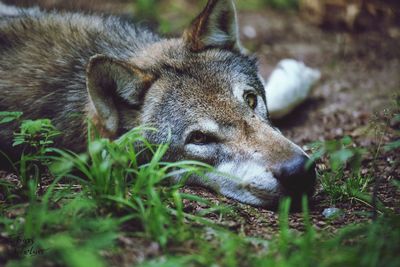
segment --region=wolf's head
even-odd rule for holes
[[[140,124],[150,125],[160,129],[155,133],[148,133],[148,138],[151,142],[158,143],[170,141],[170,149],[167,155],[168,160],[193,159],[208,163],[224,174],[210,174],[208,179],[192,176],[188,182],[209,187],[229,197],[245,203],[265,206],[274,205],[282,195],[299,196],[312,193],[315,180],[315,172],[313,168],[308,171],[304,168],[308,157],[299,147],[284,137],[269,121],[266,103],[266,95],[262,79],[258,74],[256,59],[245,55],[239,41],[235,7],[231,0],[210,0],[205,8],[185,31],[182,38],[164,40],[152,44],[144,48],[133,57],[125,61],[101,55],[93,56],[87,68],[87,86],[95,119],[105,135],[116,136]]]

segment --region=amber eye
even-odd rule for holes
[[[245,99],[250,108],[254,110],[257,106],[257,95],[253,93],[249,92],[251,93],[246,93],[245,95]]]
[[[186,144],[193,144],[202,145],[214,142],[216,142],[216,138],[212,136],[206,134],[200,131],[193,131],[188,137],[186,141]]]

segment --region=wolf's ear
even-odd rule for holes
[[[235,7],[233,0],[209,0],[204,10],[195,18],[191,24],[185,31],[183,35],[183,39],[190,49],[190,50],[198,52],[213,47],[223,48],[243,52],[240,44],[238,31],[237,18]]]
[[[90,102],[94,109],[94,114],[91,114],[94,122],[104,136],[114,137],[118,131],[119,125],[119,121],[118,102],[122,101],[132,106],[138,106],[142,103],[145,94],[147,90],[151,85],[154,80],[154,76],[136,67],[129,63],[111,58],[103,55],[95,55],[90,60],[86,70],[86,84]]]

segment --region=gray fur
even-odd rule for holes
[[[90,57],[97,54],[102,54],[114,58],[125,60],[131,57],[144,47],[159,40],[158,36],[148,31],[127,23],[115,17],[104,17],[65,13],[61,14],[52,12],[48,13],[30,10],[21,10],[18,16],[14,15],[1,20],[0,29],[0,78],[0,91],[2,95],[0,99],[0,110],[17,110],[22,111],[30,118],[50,117],[57,128],[66,130],[61,143],[73,149],[84,150],[85,133],[81,130],[86,128],[85,117],[73,118],[78,114],[86,113],[85,108],[87,104],[86,81],[85,69]],[[10,131],[0,131],[2,139],[11,136]],[[64,126],[68,121],[68,128]]]
[[[239,178],[231,179],[223,175],[210,174],[208,181],[197,177],[191,177],[188,182],[209,187],[237,200],[255,205],[270,205],[285,193],[286,189],[274,176],[282,165],[294,157],[303,156],[304,152],[284,137],[270,125],[266,111],[265,89],[258,73],[255,59],[242,53],[236,29],[232,28],[237,22],[233,3],[229,0],[210,0],[205,10],[199,15],[181,38],[166,39],[115,17],[106,17],[68,13],[42,12],[36,9],[21,10],[0,6],[0,14],[5,14],[0,21],[0,110],[23,111],[26,118],[50,118],[63,135],[56,144],[77,151],[86,150],[86,118],[94,120],[96,126],[104,137],[115,138],[136,126],[143,124],[157,128],[158,132],[146,133],[150,142],[158,143],[171,142],[170,149],[166,156],[166,160],[194,159],[209,163],[231,175],[240,174]],[[10,146],[15,124],[0,129],[0,144]],[[201,144],[188,142],[192,133],[197,131],[207,134],[214,141]],[[245,97],[249,92],[258,99],[257,105],[253,110],[247,103]],[[301,192],[311,192],[315,176],[305,180]],[[226,25],[219,19],[217,23],[204,23],[208,18],[224,18],[228,13],[229,20]],[[223,29],[229,38],[215,38]],[[171,140],[167,139],[171,132]]]

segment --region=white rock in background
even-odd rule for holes
[[[256,37],[257,37],[257,33],[254,27],[250,26],[251,25],[246,25],[245,27],[244,25],[242,32],[243,30],[243,33],[247,38],[252,39]]]
[[[266,96],[269,113],[271,118],[278,119],[286,115],[307,98],[313,85],[320,79],[321,75],[320,71],[318,70],[307,67],[304,63],[291,59],[284,59],[279,62],[277,66],[273,71],[266,85]]]
[[[344,215],[343,211],[338,208],[332,207],[328,208],[325,208],[322,213],[322,215],[326,218],[331,218],[340,217],[344,216]]]

